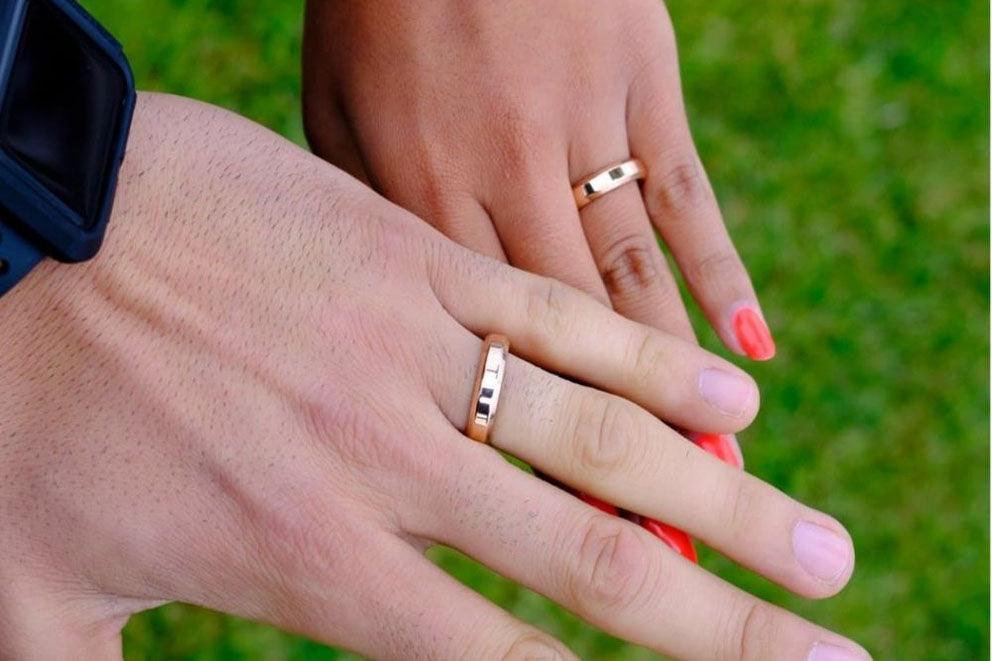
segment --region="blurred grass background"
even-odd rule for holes
[[[989,593],[989,133],[989,7],[970,1],[745,0],[671,1],[669,5],[679,35],[684,84],[695,135],[737,244],[752,274],[778,341],[779,356],[768,365],[747,365],[763,388],[763,410],[757,422],[741,438],[750,471],[846,522],[857,544],[858,568],[847,590],[831,600],[809,604],[703,550],[701,563],[740,586],[861,641],[880,659],[975,659],[988,657]],[[229,107],[302,144],[299,67],[302,0],[83,0],[126,46],[140,87],[187,95]],[[134,617],[124,632],[126,659],[338,659],[352,656],[258,625],[179,604]],[[535,595],[494,575],[451,551],[435,550],[431,554],[455,575],[511,611],[560,637],[585,659],[645,659],[652,655],[603,635]],[[695,315],[704,343],[719,347]]]

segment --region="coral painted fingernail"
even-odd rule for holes
[[[698,564],[698,557],[692,540],[687,533],[683,531],[653,519],[644,518],[640,521],[642,527],[657,537],[671,548],[687,559],[694,563]]]
[[[839,534],[815,523],[803,520],[798,522],[793,529],[792,545],[795,557],[804,570],[816,578],[829,583],[835,583],[849,566],[852,559],[852,553],[849,542]]]
[[[618,509],[613,505],[583,493],[579,493],[578,496],[582,501],[606,513],[615,516],[619,514]]]
[[[735,335],[741,348],[750,359],[762,361],[771,359],[776,353],[775,345],[768,328],[761,316],[751,307],[742,307],[733,314],[732,323]]]
[[[695,433],[691,435],[691,440],[701,448],[725,462],[738,468],[743,468],[744,462],[741,450],[735,435],[731,434],[725,435]]]

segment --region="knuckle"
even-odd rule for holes
[[[692,388],[672,387],[672,361],[684,360],[686,354],[681,354],[679,346],[673,346],[667,336],[656,330],[642,327],[634,331],[628,340],[624,366],[632,386],[658,390],[658,384],[666,384],[660,392],[668,409],[680,410],[692,402]]]
[[[431,223],[439,223],[454,215],[454,202],[452,198],[452,182],[455,178],[452,174],[453,168],[442,167],[437,163],[431,162],[429,163],[420,163],[416,168],[416,175],[419,182],[418,200],[422,210],[421,214]]]
[[[575,454],[577,474],[588,476],[610,475],[626,472],[638,463],[634,454],[639,436],[636,422],[628,406],[615,397],[586,397],[580,403],[580,409],[575,417],[577,427],[574,435],[579,447]]]
[[[743,266],[737,254],[732,251],[721,251],[708,254],[696,260],[692,260],[686,267],[686,278],[695,282],[716,283],[722,284],[732,281],[737,275],[743,271]]]
[[[772,606],[760,601],[750,600],[735,612],[728,636],[723,637],[725,648],[718,654],[719,658],[747,660],[768,658],[774,651],[776,617]]]
[[[712,191],[698,161],[690,153],[662,166],[656,176],[648,182],[649,193],[646,199],[651,215],[668,217],[673,215],[677,218],[679,213],[694,210],[711,200]]]
[[[500,657],[504,661],[563,661],[572,656],[564,651],[560,644],[548,636],[537,633],[529,632],[514,639]]]
[[[430,458],[436,441],[431,434],[413,425],[387,403],[373,395],[352,393],[340,388],[329,389],[319,388],[301,407],[300,413],[304,430],[321,450],[334,458],[336,467],[348,476],[361,480],[372,471],[384,471],[412,482],[433,479],[433,466]],[[405,429],[405,438],[397,438],[396,429]]]
[[[335,521],[329,525],[326,519],[326,503],[309,502],[285,491],[267,495],[264,501],[250,497],[239,499],[245,519],[250,525],[251,533],[247,538],[252,540],[251,546],[260,559],[259,570],[263,572],[263,580],[272,580],[272,570],[291,581],[322,575],[335,575],[352,565],[363,546],[358,527],[359,508],[352,502],[337,507]]]
[[[549,134],[545,126],[546,121],[538,110],[538,103],[521,103],[514,100],[499,102],[495,114],[500,120],[501,130],[495,140],[494,148],[498,162],[509,171],[523,175],[532,173],[537,166],[533,155],[539,152],[538,148]]]
[[[431,140],[422,137],[411,141],[408,161],[412,178],[417,181],[416,190],[403,206],[414,211],[417,216],[435,225],[454,215],[466,195],[465,186],[468,179],[465,166]],[[377,190],[387,199],[396,200],[409,196],[401,181],[388,177],[376,177],[374,172],[370,172],[371,179]]]
[[[531,137],[532,131],[518,128],[501,138],[497,146],[498,158],[506,171],[516,173],[519,178],[519,184],[527,189],[533,185],[533,179],[530,175],[534,174],[535,166],[534,155],[538,146],[536,140]]]
[[[569,322],[566,314],[568,293],[566,286],[551,278],[535,277],[528,287],[526,309],[529,333],[528,339],[535,347],[536,353],[542,354],[554,343],[558,341],[564,336]]]
[[[754,529],[754,520],[756,512],[761,512],[762,517],[767,517],[770,509],[767,505],[759,508],[756,499],[756,491],[746,481],[743,473],[735,473],[726,481],[725,494],[723,499],[721,528],[728,535],[730,544],[745,543],[749,532]]]
[[[633,335],[631,343],[630,359],[628,373],[639,376],[639,380],[646,384],[658,383],[657,376],[664,373],[667,352],[658,334],[652,330],[644,330]]]
[[[599,613],[635,609],[646,604],[647,599],[654,591],[649,589],[655,576],[648,549],[639,536],[622,520],[597,513],[585,526],[577,553],[571,555],[576,559],[570,577],[570,595],[582,614]]]
[[[621,295],[639,292],[656,283],[658,278],[657,247],[651,244],[645,237],[636,234],[622,238],[605,252],[601,273],[603,281],[611,295]]]

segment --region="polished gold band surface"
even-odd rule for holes
[[[482,443],[487,443],[489,434],[497,409],[505,371],[509,342],[505,336],[498,334],[490,334],[484,340],[477,369],[468,415],[465,433],[469,438]]]
[[[628,183],[645,177],[646,171],[643,162],[639,159],[633,158],[604,169],[585,179],[573,187],[573,195],[577,206],[580,210],[596,199]]]

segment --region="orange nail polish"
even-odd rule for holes
[[[657,537],[672,549],[691,561],[698,564],[698,557],[692,540],[687,533],[678,529],[658,521],[642,517],[625,511],[621,512],[616,506],[583,493],[578,493],[577,496],[584,502],[608,514],[616,516],[622,516],[640,525],[649,532]]]
[[[755,360],[768,360],[774,357],[776,351],[774,342],[767,326],[755,310],[749,307],[743,307],[734,314],[732,323],[735,334],[741,347],[748,357]]]
[[[687,533],[678,529],[656,520],[645,518],[641,518],[641,525],[642,527],[653,534],[674,550],[687,559],[694,563],[698,564],[698,557],[692,540]]]
[[[582,501],[608,514],[615,516],[619,514],[618,510],[615,506],[583,493],[579,493],[578,496]]]
[[[731,442],[726,435],[697,433],[691,435],[691,440],[701,448],[725,462],[738,468],[742,468],[741,458]]]
[[[583,493],[575,494],[584,502],[610,515],[619,516],[630,519],[635,523],[639,523],[643,528],[657,537],[675,551],[692,562],[698,564],[698,557],[692,540],[687,533],[678,529],[658,521],[638,516],[627,511],[622,512],[615,506],[606,502]]]

